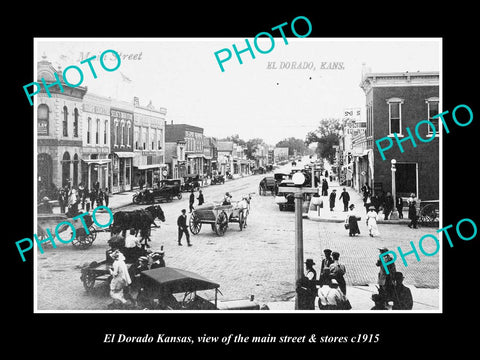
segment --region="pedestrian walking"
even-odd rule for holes
[[[127,286],[131,284],[131,279],[127,267],[125,263],[125,258],[119,250],[115,250],[111,255],[114,260],[111,268],[110,273],[112,277],[110,284],[110,295],[114,301],[112,304],[119,302],[124,305],[128,302],[124,297],[124,290]]]
[[[97,195],[97,191],[95,189],[91,189],[90,194],[90,203],[92,210],[94,209]]]
[[[411,310],[413,307],[413,298],[410,289],[403,284],[404,277],[402,272],[396,272],[394,277],[395,281],[394,290],[395,295],[393,301],[393,305],[392,310]]]
[[[396,203],[395,205],[400,219],[403,219],[403,200],[402,198],[398,196],[396,199]]]
[[[101,189],[96,191],[98,191],[97,200],[96,198],[97,203],[97,207],[99,206],[103,206],[103,202],[104,194],[102,190]]]
[[[407,201],[408,205],[408,216],[411,221],[408,227],[412,228],[417,229],[417,219],[418,221],[417,214],[416,203],[415,194],[412,193]]]
[[[350,199],[350,196],[348,192],[347,192],[345,187],[344,186],[342,193],[340,195],[339,200],[341,199],[343,200],[344,208],[344,212],[346,212],[348,211],[348,207]]]
[[[345,296],[346,294],[346,282],[344,278],[346,271],[345,265],[339,262],[339,258],[340,254],[337,252],[332,252],[332,256],[333,262],[330,266],[330,277],[331,279],[335,279],[338,283],[340,289]]]
[[[177,221],[178,231],[178,245],[182,247],[181,240],[184,233],[185,235],[188,246],[192,246],[190,242],[190,236],[187,225],[187,218],[186,211],[187,210],[183,209],[181,210],[182,214],[178,217]]]
[[[194,208],[194,206],[195,198],[194,191],[192,188],[189,200],[189,211],[191,214]]]
[[[330,211],[334,211],[336,195],[336,189],[333,189],[331,193],[330,194],[329,199]]]
[[[326,179],[323,179],[322,182],[322,196],[328,196],[328,184]]]
[[[349,211],[348,215],[346,220],[348,224],[349,236],[354,236],[358,234],[359,236],[360,232],[358,225],[358,221],[360,220],[360,216],[359,218],[356,213],[354,204],[350,204]]]
[[[199,194],[197,200],[198,198],[198,205],[201,206],[204,202],[204,196],[201,189],[200,191],[199,189]]]
[[[322,259],[319,278],[319,285],[321,286],[325,284],[329,283],[330,275],[330,265],[332,265],[334,261],[332,257],[331,256],[332,250],[328,249],[324,249],[324,254],[326,256]]]
[[[371,193],[367,190],[365,193],[363,201],[364,201],[364,205],[367,213],[368,213],[369,209],[373,204],[372,205],[372,200]]]
[[[109,191],[108,187],[106,187],[104,193],[105,206],[107,206],[108,208],[109,204]]]
[[[394,278],[396,271],[395,263],[393,262],[386,266],[389,273],[387,274],[382,262],[379,258],[375,264],[380,268],[378,275],[379,294],[381,295],[385,303],[393,299],[394,287]],[[383,256],[385,264],[391,262],[393,259],[389,253]],[[379,248],[380,254],[390,251],[385,247]]]
[[[393,209],[394,205],[393,197],[392,196],[390,192],[387,192],[386,196],[385,196],[383,204],[384,220],[388,220],[388,218]]]
[[[369,232],[369,235],[372,237],[381,235],[379,234],[377,223],[377,218],[378,216],[374,206],[373,205],[369,207],[369,210],[366,216],[366,224],[368,228]]]

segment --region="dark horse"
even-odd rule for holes
[[[148,231],[153,223],[156,227],[160,227],[155,222],[156,217],[163,222],[165,221],[165,215],[160,205],[154,205],[142,209],[130,211],[118,211],[113,216],[113,222],[111,226],[111,235],[121,232],[124,238],[128,229],[135,229],[135,237],[139,231]]]

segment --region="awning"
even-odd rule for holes
[[[111,159],[82,159],[85,163],[90,164],[102,165],[106,164],[111,163]]]
[[[134,152],[114,152],[116,156],[117,155],[120,158],[133,158],[135,154]]]
[[[162,168],[167,167],[167,164],[150,164],[148,165],[139,165],[137,166],[138,170],[143,170],[157,168]]]
[[[187,154],[187,157],[190,158],[200,158],[204,157],[204,154]]]

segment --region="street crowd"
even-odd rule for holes
[[[314,267],[315,263],[313,259],[307,259],[305,262],[305,271],[304,275],[297,284],[298,308],[301,310],[315,310],[315,301],[318,300],[318,310],[351,310],[352,306],[347,296],[347,290],[345,278],[346,268],[344,264],[339,261],[340,253],[328,249],[324,249],[324,257],[321,262],[319,277]],[[388,275],[379,259],[375,265],[379,267],[377,293],[373,293],[371,298],[375,305],[370,310],[411,310],[413,306],[413,298],[410,289],[403,284],[404,274],[396,271],[394,262],[388,266],[389,271]],[[379,248],[380,254],[387,252],[388,248]],[[386,254],[386,260],[391,260],[390,255]]]

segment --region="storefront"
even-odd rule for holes
[[[112,167],[111,165],[112,171],[110,181],[112,193],[117,193],[132,190],[132,170],[133,152],[116,152],[108,156],[111,161]]]

